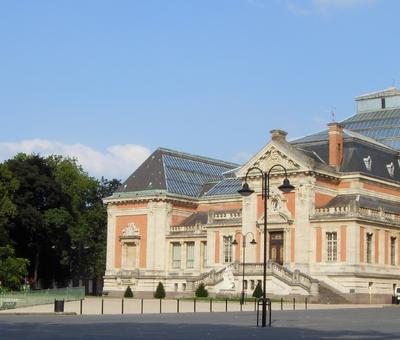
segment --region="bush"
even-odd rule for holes
[[[164,287],[162,283],[163,282],[159,282],[159,283],[156,290],[154,294],[154,297],[158,299],[162,299],[165,298],[166,295]]]
[[[261,283],[259,282],[258,282],[253,292],[252,296],[256,298],[261,298],[263,296],[263,292],[261,287]]]
[[[208,291],[205,287],[204,283],[200,283],[200,284],[196,290],[195,293],[196,297],[208,297]]]
[[[133,298],[133,296],[134,296],[132,291],[129,285],[128,286],[125,291],[124,296],[124,298]]]

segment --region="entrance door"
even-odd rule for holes
[[[270,260],[277,263],[281,265],[283,264],[283,231],[279,231],[275,232],[271,232],[269,233],[270,239],[269,256]]]

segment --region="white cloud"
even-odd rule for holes
[[[240,151],[233,156],[233,161],[240,164],[244,164],[246,162],[250,160],[253,155],[251,153],[244,151]]]
[[[343,10],[358,7],[365,6],[369,6],[377,2],[379,0],[310,0],[306,1],[292,0],[282,0],[288,9],[294,13],[304,15],[316,13],[319,14],[328,14],[334,10]]]
[[[110,179],[115,178],[125,179],[129,175],[150,155],[149,149],[143,146],[134,144],[118,145],[113,145],[107,148],[105,152],[96,150],[91,147],[81,144],[67,144],[41,139],[31,139],[13,143],[0,143],[0,161],[11,158],[17,153],[21,152],[29,154],[36,153],[45,156],[55,154],[77,158],[78,161],[89,174],[93,176],[99,177],[103,176]]]

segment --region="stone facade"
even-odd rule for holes
[[[242,288],[243,252],[242,235],[246,235],[245,258],[245,291],[250,297],[258,281],[262,280],[264,204],[262,197],[262,180],[260,172],[250,172],[246,180],[255,193],[245,198],[237,193],[249,168],[256,166],[266,172],[277,163],[287,168],[288,177],[295,190],[286,194],[277,190],[284,178],[284,173],[278,168],[270,175],[267,220],[267,294],[278,296],[310,296],[317,300],[320,286],[352,302],[389,302],[395,287],[400,285],[400,181],[395,177],[385,177],[368,169],[368,155],[373,162],[383,154],[399,162],[398,151],[357,134],[348,132],[341,124],[331,122],[326,140],[316,143],[288,142],[283,131],[273,130],[271,139],[260,152],[242,166],[213,163],[213,166],[229,167],[219,174],[220,178],[209,181],[204,179],[199,193],[191,195],[172,190],[172,183],[168,183],[168,176],[172,176],[165,164],[158,174],[165,172],[165,184],[160,180],[157,187],[140,168],[124,185],[122,189],[104,200],[108,211],[107,265],[103,289],[111,294],[121,294],[129,284],[137,296],[152,295],[158,283],[162,281],[169,296],[192,295],[199,283],[204,282],[211,294],[238,295]],[[166,155],[171,158],[210,164],[211,160],[160,149],[150,156],[151,165]],[[356,166],[353,149],[359,150],[364,161]],[[181,181],[196,180],[200,168]],[[149,180],[145,184],[137,182],[139,178]],[[238,245],[231,245],[236,238]],[[256,245],[249,243],[254,238]]]

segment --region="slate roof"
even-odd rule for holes
[[[122,193],[143,191],[162,190],[171,193],[192,197],[197,197],[204,192],[204,186],[210,182],[217,182],[224,179],[224,173],[228,172],[233,169],[238,168],[237,164],[222,161],[180,152],[163,148],[159,148],[130,176],[121,186],[116,193]]]
[[[396,202],[365,195],[338,195],[325,205],[323,208],[340,207],[347,206],[353,202],[355,202],[359,207],[364,208],[376,210],[382,209],[383,211],[396,214],[400,214],[400,205]]]
[[[339,170],[342,172],[359,172],[387,179],[400,181],[400,171],[398,151],[372,139],[348,130],[344,130],[343,159]],[[291,142],[295,147],[309,156],[314,158],[314,160],[327,164],[329,163],[328,139],[320,140],[314,142],[300,143],[296,141]],[[367,166],[366,162],[369,158],[371,162],[370,170]],[[393,177],[387,168],[393,166]]]
[[[341,122],[345,129],[359,133],[363,135],[374,139],[390,147],[400,150],[400,108],[394,109],[384,109],[375,111],[359,113]],[[328,130],[325,130],[291,141],[296,144],[301,143],[307,143],[327,140],[328,136]]]

